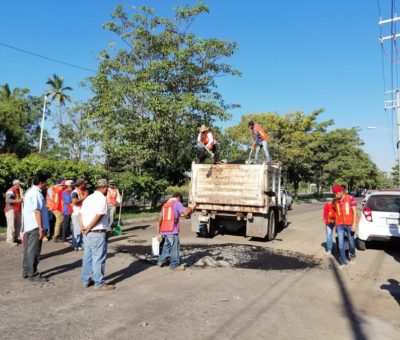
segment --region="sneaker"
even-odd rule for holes
[[[351,260],[347,261],[351,264],[355,264],[356,262],[356,258],[353,257],[349,259]]]
[[[176,271],[184,271],[185,269],[185,265],[183,264],[181,264],[175,267],[171,267],[171,270]]]
[[[157,266],[161,268],[162,267],[164,267],[165,263],[158,263],[157,261]]]
[[[114,290],[115,288],[115,286],[113,285],[107,284],[106,284],[102,285],[103,286],[96,288],[98,287],[93,288],[97,291],[105,291]]]
[[[79,251],[79,248],[77,247],[74,248],[75,251]]]
[[[347,267],[347,263],[343,263],[339,264],[338,268],[341,270]]]
[[[78,247],[78,251],[83,251],[83,247],[79,246],[81,247]]]
[[[329,250],[328,249],[325,253],[326,256],[331,256],[332,254],[333,253]]]
[[[49,240],[47,236],[44,236],[42,240],[44,242],[48,242]]]

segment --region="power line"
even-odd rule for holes
[[[98,71],[91,69],[87,68],[76,65],[66,62],[56,59],[48,57],[32,52],[13,46],[0,42],[0,45],[20,52],[38,57],[46,60],[65,65],[71,67],[87,71],[95,73]]]

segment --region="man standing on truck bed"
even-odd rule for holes
[[[252,147],[253,151],[255,148],[255,163],[258,163],[258,159],[259,153],[261,148],[263,148],[265,156],[265,162],[270,162],[270,157],[268,147],[269,136],[268,135],[262,128],[260,124],[254,123],[251,119],[248,123],[249,128],[252,130],[252,133],[254,141]]]
[[[164,265],[167,258],[170,257],[170,270],[184,270],[184,265],[180,263],[180,258],[179,254],[180,250],[179,235],[179,218],[187,216],[194,211],[194,207],[185,208],[182,203],[182,193],[176,192],[163,206],[160,214],[158,230],[164,239],[164,243],[162,249],[162,251],[157,263],[161,267]]]
[[[199,133],[197,139],[198,144],[200,144],[201,148],[198,153],[198,158],[200,163],[203,163],[208,156],[211,156],[215,165],[218,161],[218,156],[219,152],[216,139],[214,134],[211,129],[203,124],[199,129]]]

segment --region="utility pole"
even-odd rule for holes
[[[397,180],[399,189],[400,187],[400,88],[395,89],[391,88],[393,89],[387,92],[385,88],[385,96],[390,95],[392,99],[384,101],[384,106],[385,110],[388,109],[396,109],[397,119],[397,144],[396,142],[397,149],[397,153],[398,171],[399,171]],[[390,40],[393,45],[398,37],[400,37],[400,34],[392,31],[390,35],[384,36],[381,35],[379,39],[383,46],[384,40]],[[396,22],[400,20],[400,18],[395,14],[392,18],[384,20],[380,19],[378,23],[382,25],[390,23],[392,25]],[[393,63],[393,60],[390,62]]]
[[[42,115],[41,130],[40,134],[39,147],[39,154],[41,153],[42,147],[42,143],[44,127],[45,116],[46,108],[47,99],[47,95],[45,95],[44,98],[43,110]]]

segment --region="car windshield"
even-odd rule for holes
[[[369,197],[367,204],[368,208],[369,208],[373,211],[391,212],[395,212],[399,213],[400,211],[400,194],[399,196],[389,195],[375,195],[377,196],[373,196]]]

